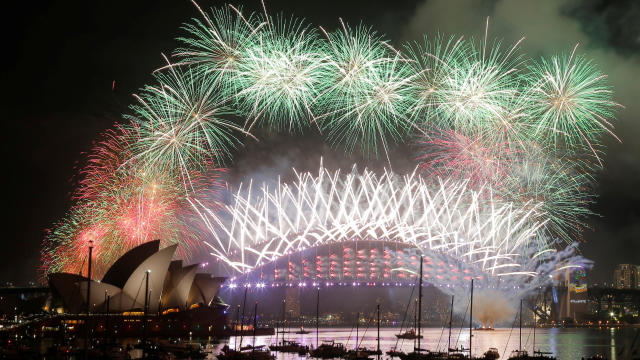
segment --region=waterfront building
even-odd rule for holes
[[[619,264],[614,271],[614,278],[613,280],[615,288],[620,289],[640,289],[640,266],[629,264]]]

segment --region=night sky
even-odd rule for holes
[[[150,72],[163,65],[162,53],[170,54],[177,44],[175,37],[181,34],[180,25],[199,14],[189,0],[121,1],[62,1],[17,2],[13,11],[4,11],[2,53],[2,144],[3,230],[0,242],[0,285],[10,280],[19,286],[36,279],[40,247],[46,229],[62,217],[71,205],[70,197],[78,163],[98,135],[119,120],[133,99],[131,94],[151,80]],[[332,29],[337,28],[339,16],[352,25],[363,22],[383,33],[395,44],[439,33],[481,37],[486,16],[491,16],[490,37],[503,38],[508,44],[526,36],[521,50],[534,57],[571,50],[576,43],[580,43],[579,51],[595,61],[604,73],[608,74],[615,91],[615,100],[626,107],[617,115],[616,132],[623,142],[609,138],[604,171],[598,174],[598,199],[592,209],[600,215],[589,220],[591,230],[586,231],[583,255],[597,262],[590,276],[593,281],[609,281],[615,263],[640,263],[640,127],[637,118],[640,111],[640,1],[553,1],[507,0],[495,1],[409,0],[357,1],[353,0],[303,1],[267,0],[267,8],[271,14],[282,12],[304,18],[310,23]],[[292,165],[301,170],[317,169],[321,155],[329,167],[349,167],[354,161],[373,167],[384,167],[384,160],[363,162],[357,154],[347,157],[341,149],[332,149],[313,131],[295,136],[259,131],[260,144],[250,140],[236,155],[230,174],[231,183],[249,177],[271,178],[289,172]],[[406,145],[397,145],[390,152],[395,171],[412,170],[412,153]],[[261,3],[257,0],[243,2],[243,9],[260,11]],[[203,0],[198,3],[204,8],[221,5],[222,1]]]

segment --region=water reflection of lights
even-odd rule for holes
[[[554,354],[558,354],[558,331],[560,331],[556,328],[551,328],[549,332],[549,343],[550,351]]]
[[[616,360],[616,346],[615,337],[616,329],[615,327],[611,327],[610,330],[610,356],[611,360]]]

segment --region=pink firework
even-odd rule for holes
[[[508,174],[510,166],[513,162],[517,151],[512,148],[508,142],[489,142],[485,143],[481,137],[473,138],[452,130],[431,132],[425,139],[416,142],[423,152],[417,159],[420,163],[419,168],[428,176],[451,177],[458,179],[468,179],[470,186],[476,188],[486,185],[495,185],[500,183]]]
[[[200,247],[209,230],[201,220],[204,207],[213,217],[220,208],[218,199],[224,184],[220,177],[226,170],[216,168],[212,162],[203,167],[204,171],[192,171],[189,175],[191,181],[187,192],[181,177],[170,171],[160,171],[139,161],[130,161],[131,142],[136,139],[120,127],[105,133],[87,156],[86,164],[80,173],[79,185],[73,196],[76,203],[66,218],[54,225],[45,239],[42,257],[42,273],[61,271],[77,273],[86,265],[89,244],[93,245],[94,275],[99,276],[123,253],[140,244],[155,239],[160,239],[163,246],[179,243],[177,256],[188,260]]]

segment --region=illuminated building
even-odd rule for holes
[[[614,271],[614,278],[613,280],[615,288],[620,289],[636,289],[640,288],[640,266],[629,264],[619,264]]]

